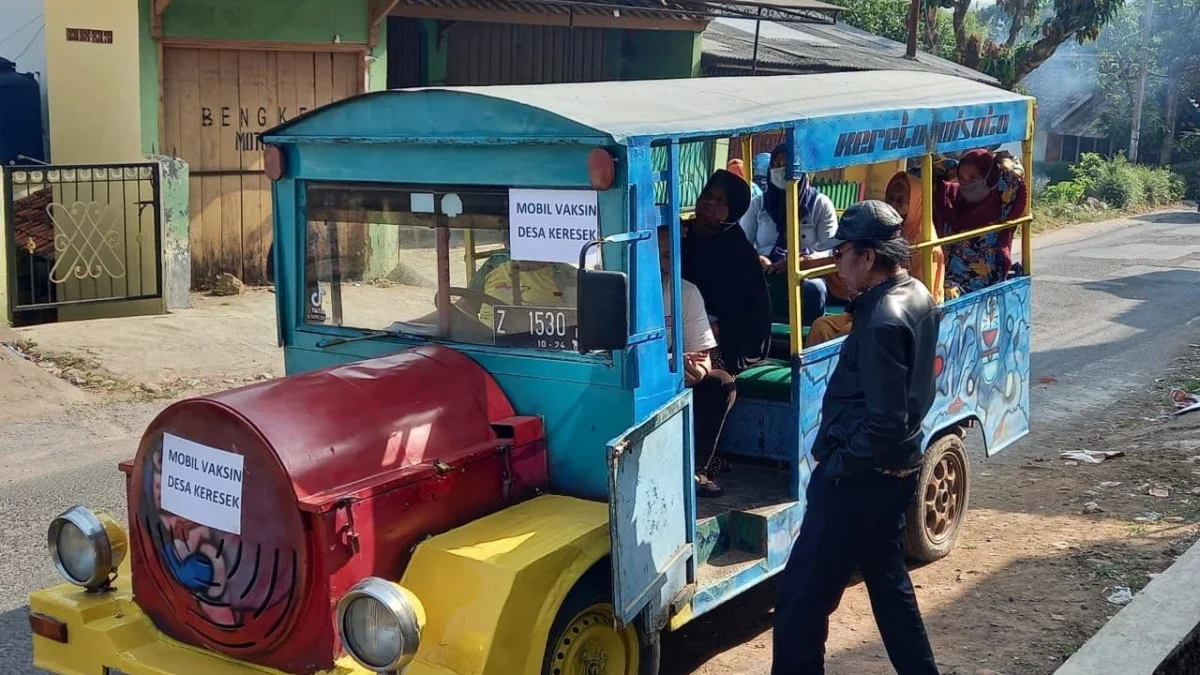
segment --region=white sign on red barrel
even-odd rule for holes
[[[244,459],[242,455],[221,450],[166,433],[163,439],[161,485],[161,508],[195,523],[234,534],[241,534]]]

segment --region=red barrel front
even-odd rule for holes
[[[507,453],[514,447],[497,432],[516,419],[511,405],[494,380],[466,355],[442,347],[431,346],[172,404],[160,414],[146,431],[129,474],[128,491],[135,600],[163,632],[178,640],[288,672],[303,673],[330,667],[337,650],[332,628],[332,610],[350,579],[332,579],[337,573],[398,577],[410,550],[427,532],[419,522],[444,530],[529,495],[530,490],[512,490]],[[373,517],[348,528],[345,555],[331,549],[331,542],[369,501],[377,499]],[[400,491],[432,481],[442,487],[413,492],[428,498],[394,497]],[[386,527],[409,535],[375,537],[371,528]],[[385,525],[388,519],[410,519],[406,528]],[[539,426],[535,450],[545,457]],[[456,480],[472,483],[454,496]],[[495,455],[504,461],[478,461]],[[381,486],[379,476],[392,477]]]

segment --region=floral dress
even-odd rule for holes
[[[946,288],[948,297],[957,297],[1004,281],[1011,265],[1011,246],[1014,230],[1009,228],[946,246]],[[999,157],[996,163],[1001,175],[995,188],[1000,196],[1000,217],[996,222],[1009,221],[1014,211],[1021,212],[1024,208],[1023,190],[1025,177],[1024,169],[1016,159],[1011,157]]]

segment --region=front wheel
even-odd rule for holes
[[[936,440],[927,450],[916,496],[906,513],[905,552],[908,557],[919,562],[932,562],[947,556],[953,548],[964,524],[968,505],[971,479],[968,453],[962,436],[956,433],[947,433]]]
[[[657,675],[659,670],[660,643],[657,635],[646,635],[640,620],[619,630],[615,629],[615,612],[607,585],[607,577],[589,574],[578,582],[564,601],[557,614],[549,635],[542,675]]]

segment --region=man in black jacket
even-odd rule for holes
[[[844,589],[855,569],[861,570],[883,642],[899,675],[937,675],[938,671],[904,561],[903,542],[904,514],[916,492],[922,460],[922,423],[935,398],[934,358],[941,314],[927,289],[904,270],[912,251],[898,232],[902,219],[888,204],[871,200],[853,206],[843,214],[835,239],[829,243],[842,278],[857,296],[851,305],[856,319],[826,389],[819,432],[812,452],[818,464],[809,481],[805,518],[780,583],[775,618],[773,675],[822,675],[829,617],[838,606]]]

